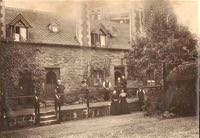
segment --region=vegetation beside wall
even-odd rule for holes
[[[0,84],[1,92],[4,93],[4,97],[6,98],[6,105],[5,105],[7,109],[14,106],[18,100],[12,100],[7,99],[7,97],[12,96],[17,96],[21,95],[19,89],[19,81],[22,76],[25,72],[29,72],[31,75],[31,79],[33,83],[33,87],[34,85],[37,87],[39,82],[43,77],[42,67],[41,69],[37,64],[35,58],[36,54],[41,50],[37,47],[34,47],[24,43],[23,44],[12,42],[1,42],[0,47],[0,67],[1,65],[0,72]]]

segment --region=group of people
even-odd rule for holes
[[[111,87],[112,87],[111,83],[108,79],[107,77],[103,83],[104,93],[104,99],[105,101],[109,101],[111,98],[111,110],[110,110],[112,115],[127,114],[129,113],[129,110],[127,101],[127,97],[128,95],[126,91],[127,91],[127,82],[124,75],[123,77],[122,75],[121,79],[119,76],[116,82],[116,84],[113,91],[112,92],[111,94]]]
[[[105,101],[109,101],[111,98],[111,114],[113,115],[124,114],[128,114],[129,112],[129,110],[127,100],[128,93],[127,92],[127,79],[126,81],[125,76],[123,76],[120,78],[119,76],[116,82],[116,84],[111,94],[111,84],[107,77],[106,79],[103,83],[104,91],[104,99]],[[145,98],[145,91],[140,87],[137,91],[136,93],[137,97],[139,100],[140,110],[144,110],[143,109]]]
[[[128,95],[127,90],[127,81],[124,76],[120,77],[118,77],[118,78],[115,85],[114,90],[112,90],[112,85],[107,76],[105,80],[103,83],[104,93],[103,93],[105,102],[106,101],[111,101],[111,108],[110,112],[112,115],[127,114],[129,113],[129,110],[127,100]],[[137,97],[138,97],[141,110],[142,110],[142,107],[144,104],[145,91],[143,89],[139,88],[139,89],[137,92]],[[83,80],[81,83],[82,88],[82,92],[86,94],[85,97],[86,99],[90,97],[89,94],[89,88],[86,82],[86,80]],[[64,87],[59,80],[55,91],[59,94],[63,94],[65,89]],[[61,106],[63,103],[63,96],[59,97],[61,102]],[[87,100],[87,104],[89,107],[89,100]]]
[[[125,93],[127,89],[127,79],[126,81],[125,76],[120,77],[122,78],[118,77],[118,78],[115,85],[114,89],[115,89],[117,94],[119,95],[120,94],[122,89],[123,89]],[[103,87],[105,91],[104,92],[104,99],[105,101],[109,101],[110,99],[111,94],[110,92],[112,88],[111,82],[109,80],[107,76],[105,80],[103,83]]]

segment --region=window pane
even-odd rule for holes
[[[104,35],[100,35],[100,39],[101,43],[100,41],[102,47],[105,47],[106,43],[106,36]]]
[[[16,34],[20,34],[20,27],[16,26],[15,28],[15,32]]]
[[[20,28],[20,33],[22,41],[23,40],[27,40],[27,33],[26,28]]]
[[[97,34],[95,34],[95,40],[96,42],[100,42],[99,39],[99,35]]]
[[[97,71],[93,72],[93,81],[94,79],[93,83],[94,81],[94,85],[102,85],[103,81],[103,71]]]

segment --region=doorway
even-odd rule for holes
[[[20,72],[19,87],[20,91],[20,95],[25,96],[32,96],[34,92],[33,90],[33,86],[32,75],[30,71],[26,70],[22,71],[24,72]],[[19,103],[24,105],[28,104],[26,105],[32,104],[32,102],[29,98],[25,98],[21,100],[20,99]]]
[[[124,74],[125,76],[125,68],[123,67],[114,67],[114,75],[115,85],[116,83],[118,78],[120,77],[121,78]]]
[[[54,97],[55,89],[57,85],[57,80],[61,78],[59,77],[60,73],[60,69],[58,68],[49,68],[47,69],[46,70],[46,75],[45,90],[45,99],[52,99]]]

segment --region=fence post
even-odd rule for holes
[[[3,103],[4,105],[4,99],[3,101],[4,97],[3,99],[3,93],[1,93],[0,97],[1,95],[0,100],[0,107],[1,105],[0,110],[0,115],[1,113],[0,120],[0,126],[3,126],[1,127],[0,128],[0,132],[4,127],[4,111],[3,107],[4,109]]]
[[[167,107],[166,108],[167,100],[166,95],[167,97],[166,88],[166,84],[167,86],[166,81],[166,74],[167,76],[166,71],[166,66],[165,62],[161,62],[163,63],[163,87],[164,93],[163,93],[164,107],[163,105],[164,110],[168,110],[166,109]]]
[[[40,123],[40,101],[38,99],[38,126]]]
[[[90,101],[90,97],[89,92],[86,92],[87,104],[88,117],[89,119],[90,115],[90,109],[89,111],[90,106],[89,101]]]
[[[63,100],[62,102],[59,96],[58,102],[59,112],[59,122],[61,122],[61,105],[63,104]]]
[[[39,100],[37,96],[34,96],[35,102],[35,107],[34,105],[35,109],[35,125],[39,125],[40,121],[40,107]]]

